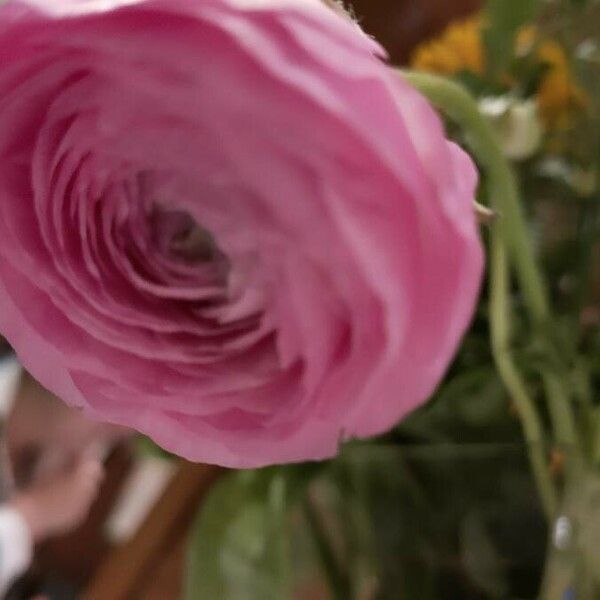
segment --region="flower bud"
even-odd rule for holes
[[[511,160],[520,161],[531,157],[537,152],[541,144],[543,133],[543,128],[540,120],[536,101],[532,99],[523,100],[504,96],[499,97],[485,97],[480,102],[480,110],[492,123],[496,131],[505,154]]]

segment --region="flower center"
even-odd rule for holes
[[[175,260],[191,264],[203,263],[223,260],[225,257],[218,247],[211,233],[204,228],[188,213],[182,210],[164,207],[159,204],[155,204],[150,216],[151,229],[154,242],[163,254]]]

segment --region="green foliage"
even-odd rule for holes
[[[333,600],[353,600],[367,597],[379,600],[450,600],[456,598],[505,598],[509,592],[533,599],[536,576],[524,583],[515,575],[523,565],[534,574],[539,567],[544,546],[544,530],[522,447],[510,445],[450,445],[444,444],[405,447],[352,443],[337,459],[321,467],[295,467],[229,474],[214,488],[199,515],[190,542],[186,599],[237,600],[292,600],[304,581],[313,581],[313,589],[329,589]]]
[[[286,522],[286,512],[289,499],[289,493],[286,475],[279,471],[259,471],[230,473],[218,482],[199,514],[193,528],[189,550],[185,599],[190,600],[280,600],[288,596],[289,574],[289,540]]]
[[[300,532],[293,522],[308,483],[323,467],[317,464],[307,464],[250,471],[230,472],[217,482],[198,514],[189,540],[185,596],[186,600],[284,600],[289,597],[292,584],[292,564],[298,551]]]
[[[537,13],[539,0],[487,0],[485,8],[486,26],[484,33],[484,38],[488,68],[491,74],[496,76],[501,73],[506,72],[514,56],[515,41],[518,30],[524,25],[532,21]]]

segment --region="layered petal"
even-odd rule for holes
[[[335,453],[340,440],[383,432],[427,399],[446,370],[473,312],[482,270],[482,253],[472,208],[477,177],[472,161],[447,139],[432,108],[382,61],[383,51],[351,21],[327,9],[319,0],[8,0],[0,8],[0,331],[14,346],[26,367],[49,389],[94,417],[137,428],[170,450],[190,459],[240,467],[325,458]]]

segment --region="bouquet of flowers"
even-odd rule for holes
[[[600,593],[600,475],[600,413],[595,396],[600,374],[598,203],[600,120],[598,82],[600,5],[595,0],[488,0],[484,10],[415,48],[408,70],[390,65],[383,50],[338,3],[319,0],[5,0],[0,8],[0,328],[30,373],[65,402],[102,421],[133,427],[174,455],[240,470],[224,474],[201,507],[191,536],[186,591],[188,599],[313,598],[326,593],[339,600],[377,598],[596,598]]]

